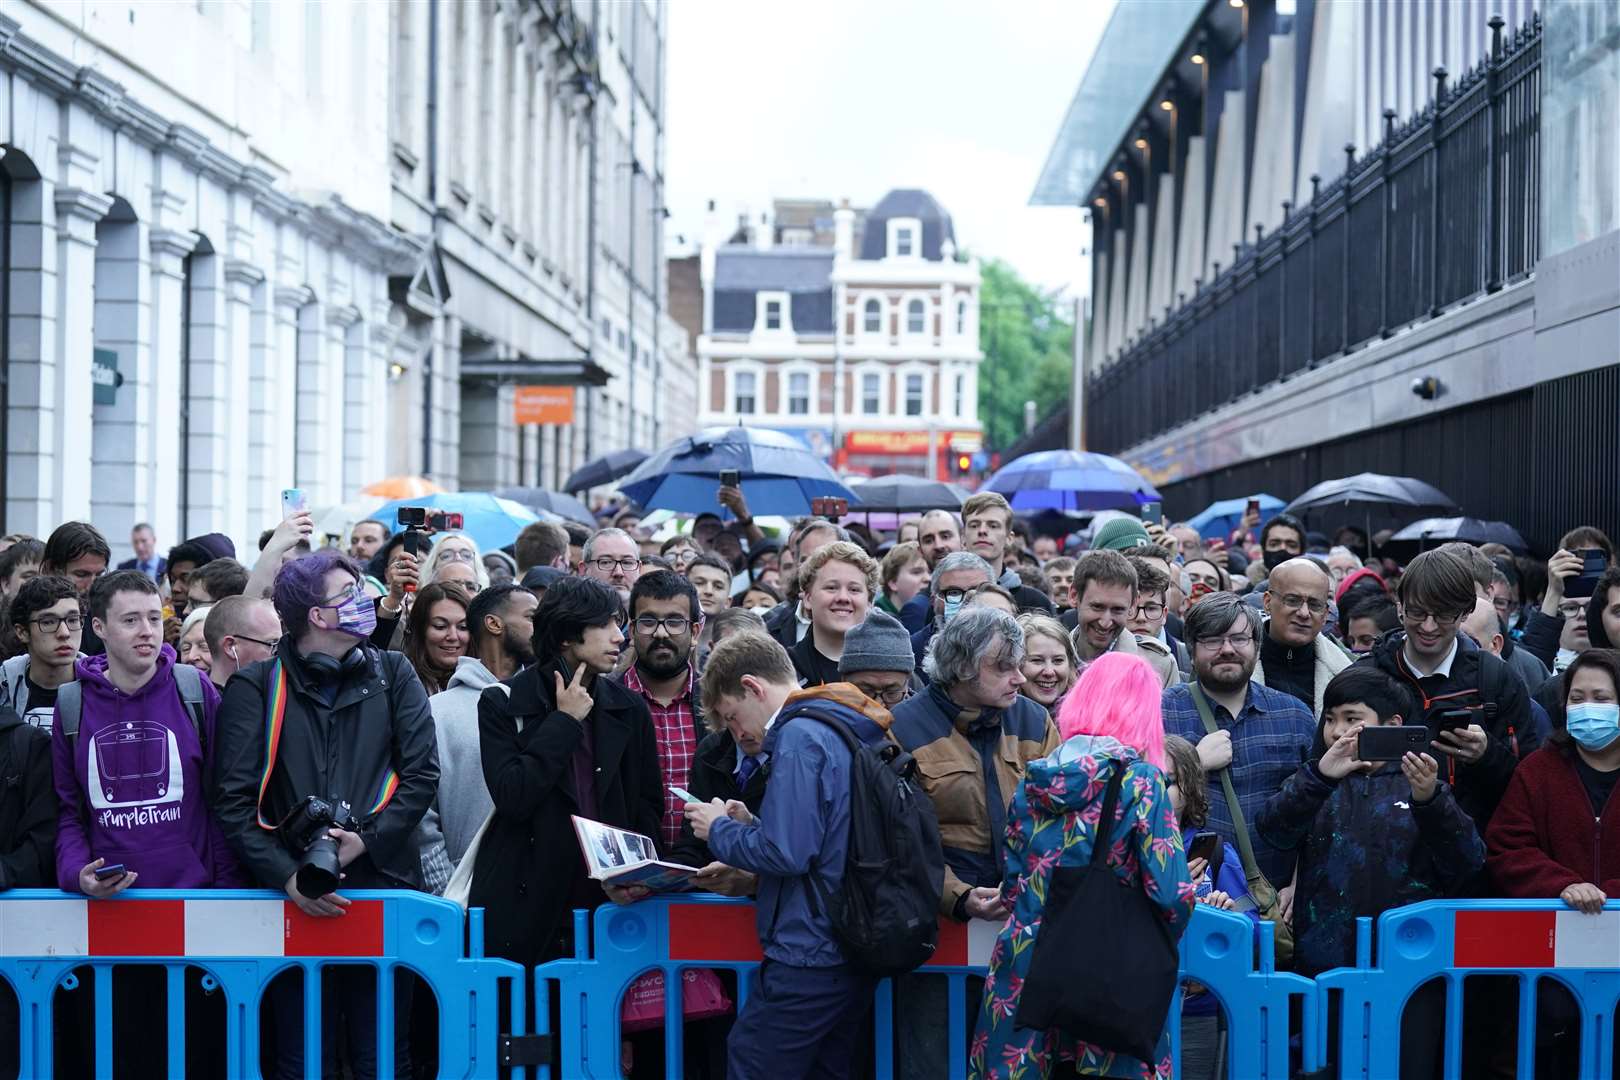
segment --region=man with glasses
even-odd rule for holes
[[[59,687],[73,680],[84,624],[80,597],[73,581],[61,576],[39,576],[24,582],[8,608],[16,637],[27,651],[6,661],[0,669],[0,708],[12,710],[32,726],[49,734]]]
[[[840,679],[855,686],[866,698],[892,711],[912,695],[914,659],[909,634],[897,619],[878,608],[872,608],[867,613],[863,622],[845,634],[843,651],[838,664]]]
[[[1258,661],[1252,676],[1255,682],[1285,692],[1305,703],[1318,718],[1322,713],[1324,693],[1331,678],[1354,661],[1338,645],[1322,633],[1330,607],[1331,577],[1318,562],[1309,558],[1296,558],[1280,564],[1270,572],[1271,586],[1264,595],[1265,624]]]
[[[694,586],[674,571],[654,570],[637,579],[629,597],[630,632],[636,661],[622,674],[622,685],[644,701],[651,716],[662,782],[661,848],[671,850],[681,837],[683,800],[668,790],[670,786],[686,788],[697,746],[706,734],[692,653],[705,621]]]
[[[1317,730],[1310,708],[1294,697],[1250,680],[1260,652],[1261,620],[1253,608],[1231,593],[1212,593],[1188,610],[1184,626],[1193,655],[1194,681],[1169,688],[1161,699],[1165,733],[1182,736],[1197,747],[1201,763],[1210,774],[1211,792],[1219,792],[1219,770],[1230,768],[1232,783],[1252,839],[1256,862],[1271,882],[1281,888],[1293,877],[1294,852],[1271,846],[1251,828],[1256,815],[1307,757]],[[1208,826],[1228,843],[1236,845],[1236,827],[1226,799],[1216,796],[1209,799]],[[1207,733],[1195,695],[1201,695],[1218,729]]]
[[[1182,681],[1192,677],[1191,654],[1183,642],[1169,630],[1168,621],[1171,614],[1168,599],[1171,583],[1169,561],[1158,557],[1162,549],[1148,548],[1125,556],[1139,579],[1135,605],[1127,621],[1127,626],[1139,642],[1151,641],[1163,646],[1173,659]]]
[[[921,629],[911,635],[915,672],[926,682],[923,670],[926,651],[935,634],[959,613],[971,593],[976,589],[993,581],[994,573],[989,564],[971,552],[954,551],[945,555],[934,565],[929,589],[918,597],[925,597],[932,608],[932,617]],[[902,619],[906,616],[903,608]]]
[[[204,635],[212,660],[209,676],[221,692],[234,674],[249,665],[268,658],[273,654],[281,636],[281,625],[272,601],[238,595],[225,597],[212,605],[204,622]]]
[[[1419,554],[1402,574],[1398,589],[1400,631],[1386,635],[1366,659],[1412,687],[1419,700],[1423,721],[1435,736],[1434,748],[1442,753],[1442,776],[1454,789],[1460,805],[1483,830],[1505,790],[1521,752],[1521,739],[1534,730],[1528,694],[1522,682],[1506,665],[1459,631],[1461,621],[1473,612],[1479,596],[1471,566],[1452,552],[1433,550]]]
[[[621,528],[609,527],[592,534],[585,544],[582,555],[581,576],[596,580],[613,588],[624,604],[628,605],[632,589],[641,573],[641,560],[638,542]]]
[[[367,642],[376,625],[375,605],[363,590],[361,568],[337,549],[323,549],[282,565],[274,577],[273,604],[285,630],[270,659],[240,669],[227,688],[219,722],[214,806],[226,836],[259,885],[280,890],[309,917],[344,917],[351,900],[335,891],[322,893],[310,874],[300,874],[302,851],[292,849],[274,827],[314,795],[327,802],[344,823],[329,830],[343,874],[343,889],[422,888],[417,826],[434,798],[439,780],[434,727],[427,696],[409,661],[401,653],[375,651]],[[357,968],[322,971],[320,1047],[329,1061],[342,1031],[351,1062],[373,1061],[379,1028],[375,973]],[[278,979],[266,993],[275,1018],[274,1077],[300,1077],[322,1071],[314,1062],[306,1069],[303,1001],[298,982]],[[395,985],[392,1022],[395,1060],[401,1073],[409,1074],[409,1037],[413,979],[403,972]]]

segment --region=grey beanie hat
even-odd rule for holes
[[[844,647],[839,664],[839,675],[869,671],[893,671],[910,673],[916,668],[910,634],[897,619],[878,608],[871,608],[862,624],[848,631],[845,636]]]

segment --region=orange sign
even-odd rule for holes
[[[574,421],[574,388],[565,386],[519,386],[515,388],[514,405],[514,423],[518,425],[531,424],[549,424],[553,425],[570,424]]]
[[[929,434],[925,431],[852,431],[846,436],[846,449],[852,453],[903,455],[927,454],[929,446]],[[959,443],[980,438],[979,433],[967,432],[940,431],[936,433],[936,446],[941,448],[954,447]]]

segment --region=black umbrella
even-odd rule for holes
[[[574,493],[609,484],[631,473],[649,456],[647,452],[637,449],[623,449],[614,451],[589,461],[571,473],[563,487],[566,492]]]
[[[495,494],[537,511],[546,511],[559,516],[594,528],[597,521],[587,506],[575,496],[533,487],[506,487],[498,490]]]
[[[888,475],[863,482],[853,487],[860,500],[858,511],[867,512],[913,513],[939,509],[959,510],[966,497],[962,490],[948,483],[907,475]]]
[[[1363,473],[1358,475],[1318,483],[1288,504],[1285,511],[1294,515],[1338,507],[1359,509],[1364,517],[1369,541],[1372,535],[1372,520],[1375,514],[1383,519],[1403,510],[1432,509],[1456,511],[1460,509],[1450,497],[1431,485],[1413,478]]]
[[[1415,542],[1421,544],[1459,541],[1477,545],[1492,543],[1500,544],[1520,553],[1528,553],[1529,547],[1520,534],[1509,524],[1497,521],[1487,521],[1466,517],[1425,518],[1406,526],[1392,537],[1392,541]]]

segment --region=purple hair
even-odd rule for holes
[[[329,598],[324,579],[332,569],[341,569],[352,575],[358,583],[362,578],[362,570],[351,558],[336,549],[322,549],[311,554],[286,563],[280,567],[275,577],[272,592],[273,604],[286,632],[292,635],[295,642],[303,637],[309,626],[308,611]]]
[[[1164,734],[1161,710],[1162,683],[1150,665],[1138,656],[1109,652],[1090,664],[1062,702],[1057,720],[1059,730],[1064,740],[1079,734],[1111,737],[1139,752],[1143,759],[1161,769],[1165,766]]]

